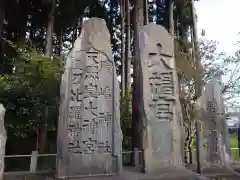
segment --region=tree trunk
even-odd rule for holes
[[[21,47],[25,45],[26,43],[26,33],[28,30],[27,23],[29,19],[29,16],[28,18],[30,8],[31,8],[27,2],[28,1],[19,1],[17,11],[18,19],[16,23],[16,39],[17,45]]]
[[[39,133],[39,142],[38,149],[39,153],[43,153],[45,149],[47,141],[48,124],[47,119],[48,121],[48,107],[45,107],[44,109],[43,118],[41,119]]]
[[[51,57],[53,49],[52,39],[53,35],[54,27],[54,17],[56,5],[56,1],[54,0],[52,0],[52,4],[51,4],[49,13],[48,17],[48,21],[46,43],[45,52],[45,56],[50,57]],[[42,152],[45,148],[46,143],[47,139],[47,129],[48,125],[47,121],[48,117],[48,106],[46,105],[43,119],[41,120],[44,121],[40,123],[39,143],[39,151]]]
[[[125,86],[125,97],[129,96],[128,95],[128,93],[130,82],[131,77],[130,76],[130,64],[131,66],[130,57],[130,17],[129,4],[129,0],[126,0],[125,3],[125,16],[126,14],[125,19],[126,17],[125,22],[126,22],[125,25],[126,40],[125,43],[125,68],[124,72],[125,72],[124,78],[125,76],[125,82],[124,80]]]
[[[124,58],[125,54],[125,40],[124,36],[125,24],[125,11],[124,13],[125,5],[125,0],[120,0],[120,6],[121,22],[121,98],[123,98],[125,94],[125,62]]]
[[[191,1],[192,8],[191,6],[192,18],[192,43],[193,49],[192,47],[193,54],[193,58],[195,62],[196,68],[196,70],[200,70],[201,68],[201,63],[199,50],[198,43],[197,31],[196,24],[196,16],[194,4],[194,0]],[[199,151],[200,151],[199,146],[199,125],[198,121],[195,122],[196,134],[196,151],[197,169],[197,173],[200,173],[201,169]],[[202,82],[202,78],[200,75],[199,79],[195,79],[195,99],[196,99],[201,96]]]
[[[45,56],[50,57],[51,57],[53,49],[53,44],[52,40],[54,29],[54,17],[56,5],[56,1],[54,0],[52,0],[52,1],[49,12],[48,17],[47,33],[46,38]],[[48,121],[47,123],[48,115],[48,106],[46,106],[44,110],[44,115],[41,123],[40,124],[39,142],[39,151],[40,153],[44,151],[46,145],[47,137]]]
[[[1,39],[2,30],[4,22],[5,16],[5,0],[0,0],[0,37]]]
[[[57,43],[55,47],[56,48],[55,51],[56,55],[60,57],[61,56],[61,52],[62,48],[61,49],[62,45],[62,32],[57,38]]]
[[[49,13],[48,18],[47,32],[46,37],[46,43],[45,52],[45,56],[50,57],[51,57],[52,53],[52,39],[54,27],[54,17],[56,4],[55,0],[52,0],[52,2]]]
[[[81,31],[83,16],[82,14],[77,20],[74,27],[73,28],[73,33],[72,44],[72,48],[78,36],[80,35]]]
[[[81,33],[83,22],[83,16],[85,15],[81,15],[78,21],[78,37]]]
[[[194,4],[194,0],[192,0],[191,6],[192,5],[191,11],[192,17],[192,40],[193,50],[193,54],[196,66],[196,69],[199,71],[201,68],[201,62],[199,50],[198,43],[197,29],[196,24],[196,14]],[[202,84],[201,81],[201,77],[197,80],[195,80],[196,85],[195,83],[196,89],[195,87],[196,98],[200,97]]]
[[[184,142],[184,159],[185,163],[186,163],[190,162],[188,160],[188,143],[190,136],[190,134],[188,130],[187,135]]]
[[[192,151],[192,146],[191,148],[193,138],[191,135],[188,142],[188,147],[189,159],[189,163],[192,164],[193,163],[192,160],[193,162]]]
[[[113,45],[113,36],[114,38],[113,29],[113,25],[114,27],[113,22],[113,15],[114,13],[113,8],[114,6],[113,1],[110,0],[110,18],[109,22],[110,20],[110,25],[109,29],[111,40],[110,38],[111,44],[111,48]]]
[[[141,124],[144,122],[141,122],[140,111],[139,107],[140,105],[140,85],[141,87],[140,77],[139,72],[140,74],[140,59],[139,44],[139,40],[138,38],[139,34],[140,26],[143,25],[143,0],[135,0],[134,3],[134,10],[133,14],[134,18],[133,18],[134,38],[134,48],[133,75],[133,85],[132,106],[132,149],[136,148],[141,149],[142,149],[142,137],[140,132],[141,130]]]
[[[169,0],[169,24],[168,22],[169,26],[169,32],[173,37],[174,39],[174,33],[175,35],[174,30],[174,1],[173,0]]]
[[[3,26],[5,18],[5,0],[0,0],[0,61],[2,58],[4,53],[3,52],[3,42],[4,42],[2,38],[2,34]],[[2,69],[0,72],[1,73],[2,73]]]
[[[175,32],[174,11],[174,0],[169,0],[168,4],[169,12],[169,20],[168,24],[169,28],[168,30],[171,35],[173,39],[174,46],[174,50],[177,47],[176,44],[177,41],[175,41]],[[177,108],[178,120],[178,125],[181,126],[181,127],[183,131],[183,124],[182,109],[180,101],[181,90],[181,79],[177,72],[178,72],[177,70],[176,74],[178,82],[178,97],[176,101]],[[180,138],[181,140],[181,149],[178,150],[181,151],[182,156],[184,156],[184,138],[182,134]],[[174,59],[176,60],[175,57]]]
[[[192,149],[191,145],[192,145],[193,136],[190,129],[189,131],[188,129],[187,135],[186,139],[185,137],[184,146],[185,157],[184,160],[185,158],[185,163],[189,163],[192,164],[193,157],[192,156]]]
[[[73,28],[73,32],[72,45],[73,48],[74,44],[74,43],[77,38],[78,34],[78,22],[76,22]]]
[[[149,23],[148,12],[148,0],[144,0],[144,25],[147,25]]]

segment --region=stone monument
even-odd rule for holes
[[[116,71],[110,44],[110,35],[104,20],[97,18],[92,18],[84,22],[80,37],[77,38],[71,51],[68,55],[65,66],[65,71],[62,77],[61,92],[61,100],[58,130],[57,170],[57,177],[61,178],[78,177],[88,175],[108,175],[120,172],[122,164],[121,160],[122,148],[122,134],[120,126],[119,93],[119,88]]]
[[[206,88],[202,92],[202,96],[198,99],[197,106],[198,116],[201,123],[200,136],[199,140],[200,148],[200,160],[202,171],[209,169],[223,167],[230,167],[231,163],[231,157],[227,126],[225,115],[225,110],[219,81],[217,79],[213,79],[212,81],[207,84]]]
[[[7,137],[5,128],[4,123],[4,118],[6,110],[2,104],[0,104],[0,178],[1,180],[3,179],[4,167],[5,150],[6,142]]]
[[[183,128],[178,116],[179,110],[178,83],[177,74],[175,66],[174,52],[173,37],[168,33],[166,29],[161,26],[154,24],[150,24],[140,28],[139,39],[140,62],[141,94],[141,115],[144,126],[143,133],[143,146],[145,153],[144,160],[145,158],[145,171],[150,174],[159,173],[163,171],[170,172],[174,170],[180,169],[186,172],[183,164],[182,141],[182,136]]]

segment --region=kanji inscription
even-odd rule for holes
[[[57,174],[57,178],[64,179],[71,177],[77,177],[86,175],[109,174],[120,172],[122,164],[122,133],[120,124],[119,91],[119,86],[110,41],[110,35],[104,20],[99,18],[91,18],[83,22],[81,33],[77,38],[67,56],[61,81],[61,102],[59,110],[57,149],[57,160],[56,164]]]
[[[165,55],[160,52],[158,53],[149,53],[148,67],[151,73],[151,76],[149,76],[149,83],[151,91],[152,97],[152,101],[149,105],[150,108],[154,109],[155,114],[157,119],[161,121],[172,121],[173,115],[173,103],[175,99],[174,95],[173,74],[172,69],[166,65],[165,61],[166,55]],[[158,69],[157,71],[155,68],[156,66]],[[158,70],[161,69],[161,71]]]
[[[108,72],[110,71],[112,67],[111,63],[106,61],[102,61],[99,52],[91,50],[89,50],[86,54],[88,64],[82,69],[72,68],[71,75],[72,86],[70,92],[69,122],[68,126],[69,134],[69,142],[68,147],[69,151],[76,154],[78,153],[84,155],[94,154],[96,152],[110,152],[111,148],[110,144],[111,140],[106,137],[104,142],[98,140],[101,135],[99,129],[103,130],[104,128],[106,132],[111,133],[112,113],[111,111],[100,112],[98,111],[99,101],[99,96],[103,96],[105,100],[111,102],[112,98],[112,87],[111,89],[112,81],[105,83],[105,86],[101,86],[100,79],[101,70],[103,69]],[[111,110],[112,106],[106,108]],[[84,137],[81,133],[85,133]],[[111,75],[110,73],[107,74]]]

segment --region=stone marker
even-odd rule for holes
[[[117,173],[120,171],[122,164],[121,160],[122,148],[122,133],[120,127],[119,96],[119,87],[110,44],[110,35],[104,20],[97,18],[92,18],[85,21],[80,35],[75,42],[73,48],[67,57],[65,67],[65,71],[62,77],[61,92],[61,101],[58,130],[57,170],[57,177],[60,178],[74,177],[88,175],[97,175]]]
[[[144,122],[144,133],[143,144],[145,151],[145,171],[148,173],[158,173],[162,170],[185,169],[182,163],[183,159],[182,146],[182,136],[183,128],[178,116],[179,110],[179,101],[177,73],[175,67],[173,37],[161,26],[153,24],[150,24],[140,29],[139,37],[140,59],[140,74],[142,84],[141,85],[142,92],[141,116]]]
[[[0,180],[1,180],[3,179],[4,167],[5,150],[6,142],[7,137],[5,128],[4,123],[4,118],[6,110],[2,104],[0,104]]]
[[[227,125],[225,117],[225,110],[220,86],[219,81],[213,80],[207,84],[206,88],[202,92],[202,96],[198,99],[197,106],[198,116],[200,120],[201,124],[200,137],[199,144],[200,142],[200,160],[202,170],[212,168],[223,166],[230,167],[231,163],[231,156],[228,135]]]

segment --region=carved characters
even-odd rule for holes
[[[108,139],[112,133],[111,128],[112,120],[112,112],[108,111],[101,112],[98,107],[100,103],[99,96],[103,96],[105,101],[110,102],[104,104],[111,104],[106,109],[111,110],[112,106],[112,81],[108,81],[104,84],[100,83],[100,77],[103,67],[107,72],[111,71],[112,67],[111,62],[106,61],[102,61],[99,52],[90,50],[86,54],[86,66],[71,69],[71,83],[68,122],[68,141],[69,139],[68,148],[69,152],[77,154],[87,155],[97,153],[107,153],[111,152],[111,147],[110,143],[112,138]],[[109,76],[111,75],[109,72]]]
[[[122,133],[120,123],[119,86],[110,41],[109,31],[104,20],[99,18],[91,18],[83,22],[81,34],[74,43],[70,53],[68,53],[64,67],[64,73],[62,77],[61,90],[61,102],[59,110],[58,131],[56,169],[56,175],[58,179],[83,176],[87,175],[108,174],[116,173],[120,172],[122,165]]]
[[[174,96],[173,74],[173,72],[171,68],[165,63],[166,57],[170,58],[168,57],[170,56],[162,54],[161,51],[158,53],[149,53],[148,66],[150,73],[151,71],[151,76],[149,76],[149,83],[151,91],[152,97],[152,101],[149,105],[150,108],[154,109],[155,115],[156,113],[156,118],[161,121],[172,121],[173,115],[173,103],[175,99]],[[156,45],[161,49],[161,44]]]

